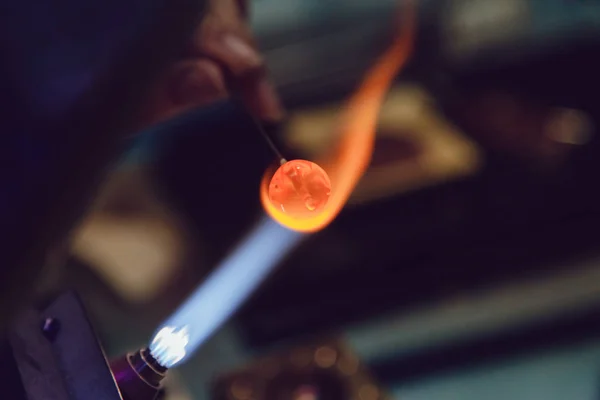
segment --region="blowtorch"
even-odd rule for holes
[[[42,310],[28,310],[20,314],[9,330],[7,340],[0,344],[0,373],[7,378],[7,389],[14,400],[88,400],[92,392],[95,400],[156,400],[161,394],[161,383],[169,369],[182,363],[228,319],[290,250],[304,238],[303,234],[287,229],[265,217],[250,234],[163,324],[159,328],[148,346],[108,362],[81,303],[74,293],[63,294]],[[273,247],[274,239],[279,243]]]

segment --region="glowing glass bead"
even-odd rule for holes
[[[319,166],[312,162],[304,160],[293,160],[285,163],[276,171],[271,180],[269,187],[269,196],[270,200],[273,205],[287,214],[295,218],[307,218],[319,213],[324,208],[328,201],[331,193],[331,182],[326,172]]]

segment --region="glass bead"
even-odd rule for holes
[[[271,180],[269,187],[269,198],[273,205],[285,213],[295,218],[309,218],[322,211],[329,199],[331,192],[331,184],[330,179],[326,172],[319,166],[312,162],[304,160],[293,160],[285,163],[276,171]]]

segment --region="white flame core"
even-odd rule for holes
[[[150,346],[151,355],[158,361],[158,363],[167,368],[170,368],[175,365],[185,357],[187,353],[186,348],[189,342],[189,330],[187,326],[185,326],[179,330],[173,327],[164,327],[155,336]]]

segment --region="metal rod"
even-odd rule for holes
[[[285,164],[287,161],[283,155],[277,147],[274,142],[270,136],[266,131],[260,120],[255,116],[251,113],[249,113],[260,134],[261,134],[271,149],[275,154],[279,160],[281,164]]]

